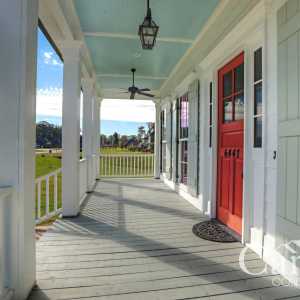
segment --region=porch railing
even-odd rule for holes
[[[152,177],[154,174],[154,154],[139,154],[133,153],[131,154],[100,154],[100,177]]]
[[[62,212],[61,195],[61,168],[44,176],[37,178],[35,182],[36,186],[36,224],[46,221],[59,214]]]

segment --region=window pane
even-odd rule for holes
[[[231,95],[232,93],[232,73],[231,71],[227,73],[223,76],[223,97],[226,97]]]
[[[188,106],[189,108],[188,102],[188,98],[186,94],[185,96],[181,97],[180,100],[180,130],[181,138],[185,138],[188,137]]]
[[[181,145],[181,183],[186,184],[187,184],[187,180],[188,166],[188,143],[187,141],[183,141]]]
[[[240,120],[244,119],[244,97],[243,93],[235,97],[235,120]]]
[[[254,115],[261,115],[262,113],[262,83],[260,82],[254,86]]]
[[[255,118],[254,119],[254,147],[257,148],[261,148],[262,146],[262,117],[257,117]]]
[[[212,103],[212,82],[210,82],[209,96],[210,101],[209,101],[211,105]]]
[[[226,123],[231,122],[233,120],[232,116],[233,118],[232,109],[232,103],[231,99],[229,100],[224,100],[223,105],[224,106],[223,109],[223,122]]]
[[[241,64],[241,65],[234,69],[235,83],[235,92],[238,92],[243,91],[244,87],[244,64]]]
[[[255,82],[262,79],[262,48],[260,48],[254,52],[254,82]]]

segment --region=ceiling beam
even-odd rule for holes
[[[140,38],[138,35],[132,34],[119,33],[103,32],[85,32],[83,33],[85,36],[96,37],[100,37],[98,38],[104,37],[115,38],[124,39],[128,39],[139,40]],[[195,41],[192,39],[179,38],[165,37],[157,37],[157,41],[171,43],[176,43],[191,44]]]
[[[132,78],[132,74],[97,74],[96,76],[99,78],[106,78],[104,77],[113,78]],[[165,80],[169,77],[150,76],[135,75],[135,78],[149,80]]]

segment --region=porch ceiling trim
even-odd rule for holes
[[[86,45],[83,34],[82,34],[79,20],[76,13],[72,0],[59,1],[57,0],[53,0],[49,1],[39,1],[39,18],[56,45],[57,47],[64,42],[76,41],[80,41],[83,43],[82,56],[83,61],[82,64],[82,73],[83,77],[88,77],[92,78],[96,81],[96,73],[91,58],[89,50]],[[101,96],[101,86],[96,82],[96,87],[98,96]]]

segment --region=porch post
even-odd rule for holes
[[[38,5],[38,0],[0,0],[0,18],[1,22],[0,37],[1,52],[0,59],[1,70],[0,75],[0,138],[1,142],[0,151],[0,236],[2,246],[0,250],[1,261],[5,261],[5,266],[1,263],[0,288],[6,288],[0,292],[3,299],[13,292],[15,300],[26,299],[35,282],[36,275],[34,222],[35,208],[35,190],[34,186],[35,170],[35,131],[36,87],[36,68]]]
[[[94,113],[93,122],[93,144],[94,168],[94,180],[97,180],[99,177],[100,166],[99,165],[100,163],[99,158],[100,152],[99,154],[100,142],[100,108],[101,98],[99,98],[95,95],[94,94],[95,99],[94,100],[94,110],[93,115]]]
[[[62,171],[62,190],[63,212],[63,216],[68,217],[76,216],[79,211],[79,203],[80,199],[79,190],[79,170],[80,148],[80,93],[81,83],[80,78],[81,74],[80,62],[81,42],[75,41],[68,42],[64,42],[61,46],[63,52],[64,64],[63,102],[62,131],[62,144],[63,148]]]
[[[94,80],[92,79],[82,79],[83,97],[83,150],[84,156],[87,162],[87,191],[90,192],[92,191],[94,182],[93,173],[93,114],[94,96],[93,98]]]
[[[155,153],[154,174],[154,178],[159,179],[160,177],[160,152],[161,144],[160,146],[161,134],[161,126],[160,122],[161,114],[161,107],[160,102],[156,100],[155,103],[156,114],[155,127]]]
[[[97,168],[98,166],[97,173],[97,178],[101,177],[100,176],[100,159],[101,143],[101,139],[100,141],[101,135],[101,106],[103,98],[99,98],[98,115],[98,137],[97,142],[98,150],[97,154],[98,152],[97,160],[98,158]]]

